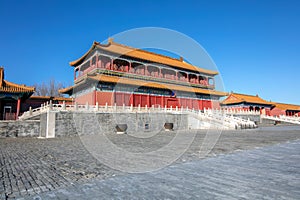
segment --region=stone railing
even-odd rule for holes
[[[204,115],[213,118],[221,120],[228,124],[232,127],[239,128],[255,128],[257,127],[255,123],[249,119],[247,120],[244,119],[239,117],[234,117],[233,114],[246,115],[259,115],[259,112],[244,111],[240,113],[241,112],[233,112],[223,109],[204,109],[203,114]]]
[[[170,107],[159,107],[161,106],[155,107],[154,105],[151,107],[147,107],[147,104],[145,107],[141,107],[139,104],[138,107],[133,107],[133,105],[129,106],[125,106],[125,104],[122,105],[124,106],[117,106],[116,104],[112,106],[109,106],[107,102],[105,106],[99,106],[97,102],[96,105],[90,105],[87,103],[83,105],[84,104],[78,104],[76,103],[71,105],[63,103],[64,104],[53,104],[50,100],[50,103],[46,103],[41,105],[42,106],[34,109],[31,109],[30,107],[29,111],[24,112],[22,116],[19,117],[20,120],[22,120],[37,116],[48,111],[67,111],[88,112],[179,112],[183,112],[184,108],[183,107],[179,108],[177,107],[173,108],[172,106]],[[185,110],[189,110],[187,107]]]
[[[238,109],[222,108],[221,111],[222,112],[229,115],[235,114],[238,115],[259,115],[261,114],[260,111],[254,111],[239,109]]]
[[[261,115],[261,118],[266,119],[272,120],[275,121],[284,122],[294,124],[300,124],[300,117],[286,116],[282,115],[278,116],[273,116]]]
[[[31,108],[20,117],[18,118],[21,120],[25,120],[39,115],[48,111],[63,111],[86,112],[103,112],[107,113],[122,112],[164,112],[179,113],[177,114],[183,113],[191,115],[196,118],[200,120],[212,121],[222,125],[228,128],[234,129],[241,128],[254,128],[256,127],[255,123],[249,120],[245,120],[241,118],[233,116],[234,113],[228,110],[220,109],[211,109],[197,110],[188,108],[180,107],[162,107],[158,106],[146,107],[148,106],[142,107],[139,104],[136,108],[132,105],[126,107],[124,103],[123,106],[116,106],[118,105],[109,106],[106,102],[106,106],[99,106],[97,102],[96,105],[90,105],[87,103],[84,105],[80,105],[76,103],[71,105],[63,103],[64,104],[53,104],[50,100],[50,103],[43,104],[40,108],[32,109]],[[256,114],[258,113],[243,112],[242,113],[248,114]]]

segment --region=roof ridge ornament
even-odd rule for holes
[[[3,87],[4,75],[4,68],[2,65],[0,68],[0,87]]]
[[[112,37],[109,37],[108,40],[109,45],[110,44],[114,43],[113,39],[114,40]]]

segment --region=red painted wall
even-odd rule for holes
[[[195,109],[212,108],[213,104],[217,107],[218,102],[213,102],[210,100],[201,100],[185,98],[168,97],[164,96],[159,96],[143,94],[134,94],[118,92],[106,92],[99,91],[95,92],[91,92],[87,94],[77,97],[75,101],[79,104],[86,104],[87,101],[91,105],[95,105],[95,102],[98,102],[99,105],[105,105],[106,103],[109,105],[114,105],[114,102],[116,102],[117,106],[122,106],[124,102],[124,104],[129,107],[132,103],[136,108],[140,104],[141,107],[146,107],[144,106],[151,107],[153,104],[156,107],[160,106],[163,107],[167,106],[168,108],[172,106],[172,108],[176,108],[176,105],[179,109],[182,105],[185,109],[187,106],[191,109],[193,108]]]
[[[105,105],[106,103],[110,106],[114,104],[114,96],[113,92],[107,92],[97,91],[96,94],[96,101],[97,101],[99,105]],[[92,96],[89,97],[92,98]]]
[[[95,103],[94,98],[94,92],[90,92],[90,93],[85,94],[75,98],[75,102],[77,102],[79,104],[86,104],[88,102],[89,105],[93,105],[95,104],[94,101]]]
[[[270,115],[273,116],[285,115],[286,114],[284,110],[279,109],[275,107],[276,108],[274,108],[270,111]]]

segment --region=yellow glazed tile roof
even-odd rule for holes
[[[287,110],[300,111],[300,105],[286,104],[282,103],[278,103],[274,102],[273,105],[274,103],[275,107],[281,110]]]
[[[86,53],[80,58],[74,61],[70,62],[71,67],[72,66],[77,66],[82,63],[88,54],[95,49],[100,49],[121,55],[125,55],[131,57],[149,61],[162,64],[168,65],[182,69],[189,70],[196,72],[199,72],[211,75],[216,75],[219,73],[216,71],[200,68],[198,67],[182,61],[183,60],[173,58],[159,54],[158,54],[143,50],[134,48],[113,42],[112,40],[109,40],[109,43],[106,45],[101,44],[98,42],[94,42],[92,46],[87,53]]]
[[[23,85],[16,84],[5,80],[2,80],[2,86],[0,88],[0,92],[16,93],[25,92],[34,92],[35,90],[35,88],[34,87],[30,87]]]
[[[4,68],[2,67],[0,67],[0,92],[13,93],[19,93],[30,92],[34,92],[35,90],[35,88],[34,87],[30,87],[23,85],[21,85],[4,80]]]
[[[257,95],[256,96],[243,94],[233,93],[231,93],[226,99],[221,102],[221,104],[226,105],[231,104],[244,103],[242,102],[251,103],[260,104],[269,105],[273,105],[273,103],[271,102],[269,102],[261,98]]]

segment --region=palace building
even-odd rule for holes
[[[221,107],[223,108],[248,111],[260,111],[261,115],[262,114],[270,115],[270,111],[273,105],[273,103],[271,102],[269,102],[261,98],[257,95],[251,95],[234,93],[232,92],[227,98],[220,103]]]
[[[110,38],[107,45],[94,42],[91,48],[81,57],[77,60],[69,63],[74,69],[74,85],[60,90],[61,93],[70,95],[78,104],[103,105],[132,106],[151,107],[185,107],[197,109],[212,108],[214,105],[219,106],[219,98],[226,95],[226,92],[216,91],[214,78],[219,72],[197,67],[186,62],[181,58],[177,59],[147,51],[133,48],[115,42]]]
[[[17,84],[4,80],[4,68],[0,66],[0,119],[3,120],[16,120],[19,115],[21,111],[21,102],[23,102],[31,96],[34,92],[35,88]]]
[[[282,103],[278,103],[274,102],[272,106],[270,115],[273,116],[285,115],[288,116],[300,116],[300,105],[288,104]]]
[[[24,112],[28,111],[30,108],[33,109],[40,107],[41,105],[51,101],[55,104],[62,104],[63,102],[67,104],[72,104],[74,99],[62,97],[38,96],[32,96],[35,91],[35,87],[29,87],[24,85],[14,83],[4,80],[4,68],[0,66],[0,120],[16,120]]]

